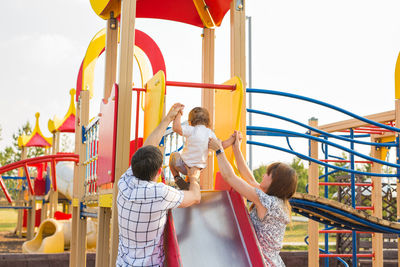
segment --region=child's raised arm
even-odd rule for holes
[[[182,110],[180,110],[173,121],[173,125],[172,127],[173,131],[182,136],[183,134],[181,123]]]

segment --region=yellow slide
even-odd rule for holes
[[[32,240],[24,242],[22,247],[23,253],[57,253],[64,252],[64,248],[70,248],[71,232],[71,220],[62,220],[58,221],[54,219],[45,219],[40,225],[38,231],[36,235]],[[97,232],[97,223],[92,220],[87,220],[87,248],[96,248]]]
[[[54,219],[45,219],[40,225],[38,231],[36,235],[32,240],[24,242],[22,247],[23,253],[59,253],[64,251],[64,241],[63,224],[58,222]]]

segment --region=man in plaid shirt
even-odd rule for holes
[[[133,156],[131,162],[131,167],[123,174],[118,183],[118,188],[119,192],[117,198],[119,233],[119,241],[118,254],[116,266],[163,266],[164,262],[163,237],[164,228],[166,223],[168,210],[179,207],[186,207],[200,202],[200,188],[197,182],[199,172],[189,169],[188,174],[190,181],[190,186],[188,191],[180,191],[173,188],[162,183],[157,183],[156,181],[161,172],[163,159],[163,155],[157,147],[168,125],[183,108],[182,104],[177,103],[173,105],[167,115],[153,132],[148,137],[142,147]]]

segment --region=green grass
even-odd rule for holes
[[[304,241],[304,239],[308,234],[308,222],[291,222],[286,228],[285,234],[283,242],[283,246],[282,250],[289,251],[302,250],[306,250],[309,248]],[[334,244],[336,242],[336,238],[335,234],[330,234],[329,239],[330,245],[333,241]],[[320,244],[324,239],[324,235],[320,233],[319,240]],[[329,245],[330,249],[335,250],[337,246]],[[323,246],[320,245],[321,249]]]
[[[15,229],[17,222],[18,215],[18,211],[16,210],[1,209],[0,212],[0,231],[12,231]]]

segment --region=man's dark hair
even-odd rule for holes
[[[136,151],[131,160],[131,168],[134,176],[141,180],[149,181],[156,176],[159,169],[162,165],[163,160],[163,156],[161,152],[157,147],[150,145],[143,147]]]

